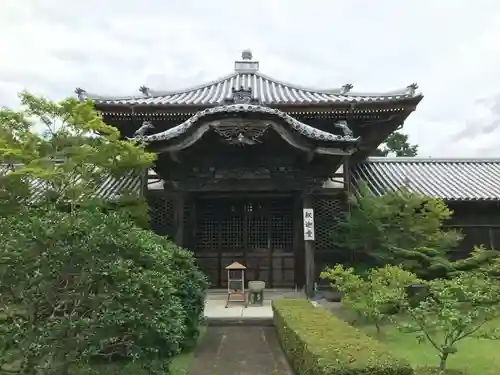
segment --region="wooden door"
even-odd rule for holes
[[[293,246],[293,203],[291,198],[285,197],[256,197],[211,198],[197,200],[196,212],[195,251],[200,266],[209,277],[213,287],[227,287],[227,273],[224,268],[236,260],[247,267],[246,280],[260,280],[265,281],[269,288],[292,288],[295,284],[295,256]]]

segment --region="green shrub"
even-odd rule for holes
[[[355,312],[366,321],[374,324],[377,329],[377,333],[381,334],[382,323],[393,320],[393,315],[397,314],[406,299],[406,286],[418,283],[418,279],[416,275],[397,266],[386,265],[380,268],[374,268],[367,272],[365,279],[356,274],[354,268],[345,268],[340,263],[331,268],[327,267],[321,274],[321,278],[329,281],[332,285],[337,287],[343,294],[341,302],[345,307]]]
[[[282,346],[296,373],[303,375],[413,375],[413,370],[409,364],[392,356],[384,345],[369,337],[357,329],[334,317],[325,309],[312,306],[308,300],[284,300],[273,301],[273,307],[276,327]]]
[[[191,252],[177,246],[165,237],[161,237],[149,231],[139,231],[138,234],[141,244],[147,248],[160,247],[168,250],[163,256],[173,271],[171,280],[177,288],[174,294],[179,298],[186,316],[184,323],[186,331],[183,339],[180,344],[182,350],[192,349],[196,345],[199,334],[199,329],[202,323],[205,298],[205,293],[208,286],[207,278],[197,266]]]
[[[197,338],[197,328],[192,325],[201,319],[205,281],[204,277],[196,267],[190,253],[176,246],[169,241],[137,227],[128,221],[126,216],[118,212],[104,213],[97,209],[86,208],[69,212],[61,212],[54,209],[28,209],[21,215],[0,218],[0,237],[3,247],[0,262],[0,303],[8,324],[4,324],[4,359],[11,364],[20,358],[26,373],[42,366],[45,374],[65,373],[65,367],[74,362],[121,360],[125,359],[154,361],[159,358],[167,361]]]

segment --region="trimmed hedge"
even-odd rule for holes
[[[284,299],[273,301],[274,318],[277,331],[282,347],[296,373],[303,375],[413,375],[414,373],[409,363],[393,357],[384,345],[366,335],[360,331],[335,317],[325,309],[312,306],[308,300],[290,300]]]

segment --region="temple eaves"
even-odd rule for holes
[[[304,87],[280,81],[263,74],[259,70],[259,62],[253,59],[251,50],[244,50],[240,59],[235,61],[234,72],[224,77],[198,86],[176,91],[158,91],[142,85],[139,90],[142,95],[136,95],[121,97],[109,97],[90,94],[84,90],[79,88],[75,91],[80,100],[91,99],[97,104],[107,105],[183,105],[212,106],[224,103],[233,96],[234,90],[245,90],[250,91],[254,102],[264,105],[309,105],[367,103],[395,103],[414,99],[419,101],[422,97],[421,93],[417,93],[418,85],[414,83],[402,89],[383,93],[361,93],[353,91],[353,85],[349,83],[336,89],[324,90]]]
[[[269,129],[273,129],[284,141],[296,149],[306,153],[310,157],[314,154],[336,156],[346,156],[351,155],[356,151],[361,137],[355,137],[345,121],[338,121],[333,124],[344,133],[341,135],[318,129],[306,124],[275,108],[251,104],[227,104],[198,111],[187,120],[178,125],[160,132],[154,133],[154,125],[148,121],[144,121],[142,126],[135,132],[134,137],[130,139],[147,144],[151,152],[174,154],[190,147],[203,138],[204,134],[210,131],[215,131],[227,143],[238,146],[251,146],[263,142],[263,136]]]
[[[257,105],[247,104],[230,104],[232,105],[218,106],[200,111],[184,122],[174,127],[158,133],[150,135],[145,135],[147,129],[153,128],[152,124],[145,122],[137,131],[135,135],[135,139],[148,143],[158,141],[166,141],[181,136],[190,130],[192,126],[199,122],[204,118],[210,117],[211,115],[226,114],[259,113],[272,116],[277,118],[288,125],[294,131],[307,138],[318,141],[335,142],[346,142],[354,145],[359,142],[359,137],[354,137],[352,132],[347,125],[346,121],[338,121],[334,125],[342,130],[343,135],[332,134],[326,131],[320,130],[299,121],[284,112],[277,109]]]

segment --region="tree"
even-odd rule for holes
[[[116,179],[142,173],[154,162],[155,155],[146,151],[144,145],[122,138],[117,130],[102,121],[91,102],[81,102],[71,99],[56,102],[24,92],[20,95],[22,106],[20,110],[0,108],[0,238],[2,242],[2,256],[0,260],[0,321],[2,330],[0,362],[21,365],[22,373],[69,374],[68,366],[88,364],[96,360],[120,358],[147,360],[142,364],[161,373],[166,373],[162,364],[181,349],[191,347],[196,338],[203,310],[206,282],[189,252],[177,247],[170,241],[138,228],[129,219],[147,219],[146,203],[137,191],[124,191],[111,202],[96,198],[96,192],[110,177]]]
[[[118,130],[104,123],[90,101],[82,102],[72,99],[56,102],[24,92],[20,94],[22,107],[19,111],[6,108],[0,109],[0,197],[0,209],[4,212],[15,211],[28,203],[43,204],[49,202],[58,204],[83,205],[96,201],[95,193],[109,177],[119,178],[134,171],[140,173],[152,164],[155,158],[154,154],[146,152],[143,145],[121,138]],[[133,201],[138,202],[142,200],[136,193],[124,191],[122,197],[130,200],[130,194],[134,195]],[[140,206],[145,213],[145,205]]]
[[[356,274],[354,268],[344,268],[342,265],[338,264],[332,268],[328,268],[321,273],[321,278],[327,280],[343,294],[342,300],[342,304],[362,317],[367,321],[374,324],[377,330],[377,334],[381,334],[381,327],[384,321],[391,320],[392,316],[393,308],[402,305],[406,296],[406,286],[419,282],[417,276],[396,266],[386,266],[382,268],[372,269],[367,273],[367,277],[363,278]]]
[[[409,139],[408,135],[400,132],[396,131],[389,136],[382,146],[381,146],[375,150],[372,156],[387,156],[410,157],[415,157],[418,153],[418,145],[412,145],[409,143]]]
[[[456,343],[475,333],[484,327],[486,323],[500,316],[500,284],[498,280],[478,273],[462,273],[456,277],[449,279],[438,279],[428,282],[429,296],[416,307],[408,307],[407,311],[411,321],[401,326],[404,331],[416,333],[419,340],[428,342],[435,348],[439,356],[439,370],[444,373],[448,357],[457,352]]]
[[[0,365],[17,363],[25,374],[68,375],[71,368],[106,362],[125,364],[138,359],[148,366],[157,360],[165,364],[184,347],[189,347],[196,338],[203,313],[206,278],[198,269],[191,253],[178,247],[168,240],[146,230],[142,230],[129,221],[123,212],[104,213],[97,207],[75,208],[69,213],[45,206],[22,209],[22,215],[9,215],[0,217],[0,234],[2,241],[2,255],[0,265],[0,313],[3,313],[2,339],[6,347],[1,348]],[[156,373],[166,374],[161,365]]]
[[[492,277],[500,277],[500,251],[491,249],[487,249],[482,245],[479,247],[475,247],[468,257],[454,261],[450,271],[450,276],[452,277],[461,272],[479,272]]]
[[[337,257],[345,264],[358,267],[378,267],[388,264],[399,265],[423,278],[429,278],[445,275],[451,263],[447,260],[446,254],[457,245],[461,238],[458,232],[444,229],[443,224],[452,214],[443,201],[439,199],[427,197],[403,189],[380,196],[373,195],[365,185],[361,185],[357,196],[350,196],[351,210],[340,223],[338,230],[331,234],[341,250]]]

